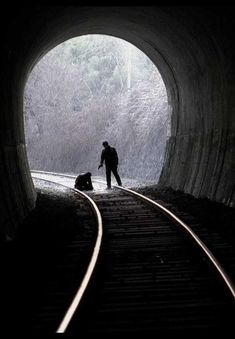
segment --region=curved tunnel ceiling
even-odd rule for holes
[[[0,183],[2,204],[4,211],[4,232],[13,237],[17,225],[34,205],[36,196],[29,172],[24,142],[23,117],[23,93],[28,74],[40,58],[58,44],[70,38],[85,34],[108,34],[127,40],[147,54],[156,65],[162,76],[167,90],[169,103],[172,108],[172,129],[166,152],[164,165],[160,180],[160,185],[180,190],[198,197],[204,197],[233,206],[235,201],[234,190],[234,121],[233,117],[234,105],[234,79],[230,73],[234,74],[233,53],[234,44],[231,32],[235,22],[230,18],[230,28],[227,22],[230,8],[224,7],[221,17],[221,9],[216,11],[206,7],[94,7],[42,7],[19,8],[12,14],[4,42],[1,85],[3,96],[1,123],[1,156],[2,160],[1,177],[6,178]]]

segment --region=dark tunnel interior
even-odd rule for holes
[[[182,191],[198,198],[205,197],[233,208],[235,203],[234,180],[235,121],[234,117],[235,83],[235,45],[233,33],[235,24],[233,6],[93,6],[62,6],[16,5],[14,6],[4,6],[2,15],[7,19],[1,21],[1,77],[0,154],[0,215],[1,235],[8,239],[13,238],[20,223],[35,206],[36,194],[30,173],[25,144],[23,109],[23,94],[28,75],[38,60],[52,48],[70,38],[85,34],[107,34],[125,39],[139,48],[154,62],[160,72],[166,86],[169,103],[172,109],[171,136],[167,143],[164,163],[159,182],[160,186]]]

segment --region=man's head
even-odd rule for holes
[[[107,141],[104,141],[103,143],[103,147],[105,147],[105,148],[109,145]]]

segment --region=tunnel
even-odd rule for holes
[[[142,50],[152,61],[160,72],[166,87],[170,107],[172,112],[170,137],[167,142],[163,168],[160,177],[159,186],[167,187],[187,193],[197,198],[206,198],[234,208],[235,199],[234,188],[234,140],[235,80],[234,76],[235,66],[234,59],[235,53],[233,9],[229,6],[75,6],[15,5],[14,7],[5,6],[3,12],[5,20],[1,21],[1,102],[0,131],[0,175],[1,237],[6,240],[13,239],[20,224],[35,206],[37,197],[30,173],[25,143],[23,111],[23,96],[25,84],[30,73],[35,65],[49,50],[68,39],[85,34],[105,34],[124,39]]]

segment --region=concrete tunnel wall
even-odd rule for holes
[[[182,7],[125,7],[103,7],[35,6],[5,8],[6,22],[1,22],[2,39],[1,70],[0,161],[0,232],[4,238],[13,238],[19,224],[35,205],[36,195],[30,174],[25,146],[23,119],[23,91],[29,72],[41,57],[58,44],[70,38],[85,34],[107,34],[122,38],[134,44],[149,56],[156,65],[161,73],[167,89],[169,103],[172,108],[172,117],[171,136],[168,140],[164,165],[159,183],[163,186],[181,190],[197,197],[205,197],[231,206],[235,204],[234,183],[234,123],[235,96],[234,59],[235,48],[233,36],[234,26],[233,12],[229,6],[195,7],[188,6]]]

